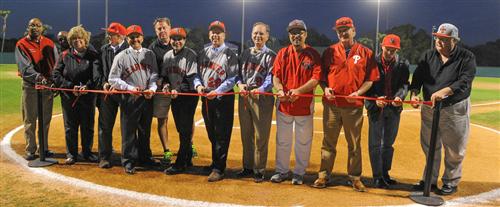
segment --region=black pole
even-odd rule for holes
[[[37,111],[38,117],[38,129],[39,153],[40,161],[45,161],[45,154],[46,156],[45,149],[44,126],[43,109],[42,96],[42,92],[41,90],[37,90],[37,103],[38,113]]]
[[[423,193],[421,192],[416,192],[411,195],[410,198],[417,203],[432,206],[438,206],[444,204],[444,200],[440,197],[436,196],[430,196],[431,184],[432,174],[434,163],[435,150],[436,146],[437,138],[437,134],[439,126],[440,112],[442,105],[442,101],[436,101],[434,108],[432,125],[431,132],[430,144],[426,161],[425,175],[424,182],[424,189]]]
[[[46,155],[45,147],[44,127],[43,110],[43,106],[42,95],[43,91],[41,89],[37,89],[37,103],[38,113],[37,111],[38,119],[38,132],[39,154],[39,159],[31,160],[28,164],[29,167],[43,167],[52,165],[58,163],[57,160],[51,159],[46,159],[45,155]]]

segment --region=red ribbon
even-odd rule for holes
[[[50,87],[43,85],[36,85],[34,89],[43,90],[61,91],[72,92],[86,92],[90,93],[111,94],[124,94],[141,95],[145,92],[137,91],[114,91],[92,90],[89,89],[85,90],[79,90],[63,88],[56,88]],[[376,100],[383,101],[389,103],[395,102],[395,100],[381,99],[375,97],[359,96],[337,95],[333,95],[337,98],[345,98],[365,100],[369,100],[376,101]],[[280,95],[276,93],[264,92],[227,92],[225,93],[218,93],[212,96],[236,95],[237,94],[247,94],[251,93],[255,94],[272,96],[276,96]],[[433,102],[429,101],[404,101],[403,99],[402,103],[409,104],[423,104],[431,106]],[[319,97],[324,97],[324,94],[299,94],[295,96],[302,97],[312,97],[310,98]],[[207,97],[207,94],[189,93],[182,93],[180,92],[176,95],[191,96],[196,96]],[[171,95],[171,92],[153,92],[154,94]]]

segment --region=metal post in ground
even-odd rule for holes
[[[425,176],[424,181],[424,192],[414,192],[410,195],[410,199],[417,203],[430,206],[439,206],[444,204],[444,200],[440,197],[435,195],[430,196],[432,174],[434,163],[434,158],[437,139],[437,135],[439,124],[441,105],[442,105],[441,101],[436,101],[434,108],[433,119],[432,123],[430,144],[427,157],[426,164]]]
[[[38,117],[38,141],[39,145],[38,149],[39,153],[39,158],[36,159],[29,162],[28,165],[30,167],[43,167],[52,165],[58,163],[58,161],[54,159],[47,158],[45,157],[46,153],[45,148],[44,127],[43,116],[43,112],[42,93],[43,93],[42,89],[37,89],[37,101],[38,113],[37,111]]]

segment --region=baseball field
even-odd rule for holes
[[[120,142],[119,119],[114,130],[113,145],[116,153],[114,167],[110,169],[99,169],[97,163],[79,162],[71,166],[59,164],[44,168],[28,168],[23,158],[25,142],[22,133],[22,120],[20,107],[21,95],[21,79],[16,76],[16,65],[0,65],[0,134],[2,138],[0,157],[0,206],[203,206],[259,205],[266,206],[393,206],[414,204],[408,197],[411,192],[411,185],[420,180],[425,163],[425,158],[420,146],[419,136],[420,120],[420,112],[406,105],[402,115],[399,133],[394,145],[395,153],[391,175],[400,182],[389,189],[379,189],[371,188],[371,170],[368,154],[368,123],[365,115],[362,132],[363,180],[369,191],[362,193],[353,191],[347,183],[347,145],[342,133],[337,146],[338,153],[334,167],[334,179],[332,185],[325,189],[315,189],[310,186],[316,177],[320,162],[320,150],[323,137],[322,122],[322,105],[318,101],[315,107],[314,134],[310,164],[305,177],[305,185],[293,186],[289,180],[278,185],[268,181],[261,183],[254,183],[252,178],[239,179],[234,175],[241,167],[242,150],[238,117],[236,112],[228,159],[228,168],[225,180],[214,183],[208,183],[206,174],[202,174],[202,167],[211,163],[211,148],[204,126],[203,120],[199,108],[195,116],[196,127],[193,141],[198,151],[199,156],[193,160],[194,166],[188,173],[177,175],[164,175],[162,166],[152,169],[141,169],[134,175],[127,175],[119,165]],[[486,78],[478,77],[474,80],[472,93],[471,128],[463,170],[463,174],[458,193],[444,197],[448,205],[481,206],[500,206],[500,78]],[[54,100],[54,112],[49,135],[49,148],[56,152],[55,158],[62,164],[65,158],[65,147],[63,121],[59,99]],[[270,139],[266,181],[273,174],[275,161],[275,142],[276,126],[273,122]],[[168,122],[169,132],[169,147],[175,151],[179,144],[178,135],[171,115]],[[154,119],[152,128],[151,147],[155,156],[160,159],[162,151]],[[97,125],[94,137],[94,152],[97,152]],[[295,165],[292,152],[291,166]]]

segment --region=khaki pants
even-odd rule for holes
[[[322,178],[329,176],[333,168],[336,155],[336,147],[341,128],[344,127],[344,131],[348,146],[348,174],[351,179],[359,179],[362,172],[362,165],[361,146],[360,142],[361,138],[361,132],[363,120],[363,107],[348,107],[342,108],[323,102],[324,109],[323,114],[324,140],[323,138],[321,153],[321,163],[319,177]]]
[[[35,133],[37,126],[38,110],[37,99],[38,101],[37,91],[32,84],[23,81],[22,88],[22,115],[24,126],[24,135],[26,142],[26,147],[25,149],[26,153],[36,153],[37,147],[36,141],[37,137]],[[45,140],[44,149],[47,150],[48,148],[48,133],[50,126],[53,104],[53,92],[46,90],[42,90],[43,119],[44,127],[43,132]]]
[[[267,162],[268,148],[274,101],[274,96],[261,96],[256,99],[249,97],[245,98],[240,95],[238,103],[239,103],[238,110],[241,129],[241,136],[243,148],[243,167],[246,169],[253,169],[255,173],[263,173],[266,167]]]
[[[439,124],[437,135],[436,147],[435,152],[431,183],[433,184],[437,183],[440,167],[442,154],[441,149],[444,148],[445,154],[444,160],[445,168],[442,178],[443,184],[454,186],[457,186],[462,176],[462,164],[465,154],[470,128],[469,124],[470,120],[470,101],[468,98],[453,105],[441,109]],[[421,146],[427,158],[429,150],[433,115],[434,110],[429,107],[431,106],[423,105],[421,112]],[[422,179],[423,181],[425,177],[425,168]]]

